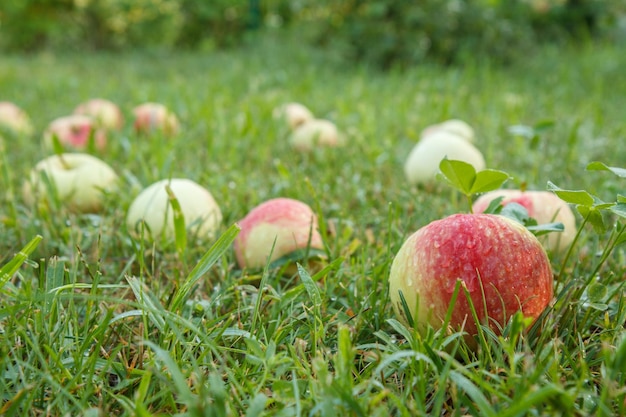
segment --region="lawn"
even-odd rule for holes
[[[626,273],[622,217],[609,207],[581,207],[581,211],[599,213],[606,227],[594,227],[577,212],[581,232],[570,253],[549,256],[555,277],[555,298],[539,324],[529,329],[514,319],[499,335],[488,332],[475,351],[458,334],[433,329],[421,334],[400,323],[389,302],[388,277],[393,257],[409,234],[432,221],[468,209],[462,195],[441,180],[427,187],[407,184],[402,164],[425,126],[456,116],[470,123],[477,133],[476,146],[483,152],[489,168],[505,171],[512,177],[504,187],[546,190],[548,181],[565,190],[585,190],[607,203],[626,193],[624,178],[612,172],[586,170],[589,162],[600,161],[611,167],[626,167],[626,85],[624,49],[612,45],[584,45],[577,48],[544,47],[524,61],[504,68],[480,61],[450,68],[427,64],[404,72],[381,72],[343,61],[336,55],[265,35],[239,51],[8,55],[0,60],[0,100],[12,100],[28,112],[37,132],[31,137],[5,137],[0,162],[0,265],[5,267],[0,278],[0,415],[199,415],[372,416],[459,415],[510,416],[533,415],[626,415],[626,310],[623,285]],[[20,192],[32,166],[54,151],[41,146],[41,133],[52,119],[70,113],[81,101],[102,96],[119,104],[127,117],[124,131],[110,135],[108,149],[94,153],[113,167],[121,178],[119,192],[107,196],[105,209],[99,214],[72,214],[61,202],[41,207],[26,206]],[[326,269],[287,273],[284,267],[240,271],[231,244],[237,229],[231,226],[256,205],[275,196],[300,199],[314,208],[323,227],[327,256]],[[126,210],[140,190],[159,179],[189,177],[212,192],[224,216],[217,238],[180,245],[169,242],[143,243],[129,235],[125,225]],[[290,101],[302,102],[318,116],[334,121],[345,135],[347,146],[297,154],[287,143],[288,129],[271,115],[277,106]],[[132,129],[132,107],[146,101],[163,102],[180,116],[183,131],[175,138],[137,136]],[[533,134],[528,137],[511,133],[511,126],[526,125]]]

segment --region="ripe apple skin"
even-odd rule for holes
[[[180,127],[178,117],[164,105],[159,103],[151,102],[146,102],[134,108],[133,113],[135,118],[133,126],[136,132],[142,134],[151,134],[158,131],[167,136],[175,136],[179,131]]]
[[[545,251],[535,236],[522,225],[503,216],[487,214],[455,214],[422,227],[405,241],[392,263],[389,280],[390,298],[395,312],[402,321],[408,323],[399,295],[401,291],[413,318],[417,330],[423,332],[429,323],[436,329],[441,328],[457,282],[460,278],[468,292],[481,323],[488,319],[491,327],[497,331],[494,321],[503,326],[514,313],[521,310],[526,317],[536,319],[553,298],[553,278],[550,263]],[[462,327],[471,336],[477,335],[477,328],[472,316],[467,298],[461,288],[452,312],[450,324],[456,331]]]
[[[255,207],[238,223],[241,230],[234,243],[234,249],[238,265],[242,268],[261,268],[265,266],[271,251],[270,263],[299,249],[324,249],[323,241],[318,229],[318,223],[317,216],[308,205],[298,200],[287,198],[276,198],[267,201]]]
[[[289,139],[291,146],[296,150],[302,152],[309,152],[318,147],[336,147],[341,145],[341,140],[339,132],[335,124],[329,120],[321,119],[314,119],[305,122],[298,126],[292,133]]]
[[[33,134],[33,127],[27,113],[14,103],[7,101],[0,101],[0,127],[4,127],[6,128],[15,134],[27,136]]]
[[[560,233],[556,232],[551,233],[539,237],[539,240],[547,250],[557,253],[562,252],[570,246],[574,239],[577,231],[575,216],[569,205],[554,194],[547,191],[535,191],[533,190],[523,191],[516,189],[502,189],[486,193],[480,196],[473,204],[473,211],[477,213],[485,211],[493,199],[500,197],[504,197],[501,204],[505,205],[509,203],[514,202],[519,204],[526,208],[530,217],[534,218],[538,224],[544,224],[554,222],[561,222],[564,226],[564,231]]]
[[[150,230],[145,233],[150,233],[153,238],[164,236],[168,239],[174,238],[175,232],[173,212],[166,189],[167,184],[176,197],[181,208],[187,230],[201,239],[213,238],[222,220],[222,213],[212,194],[206,189],[192,180],[184,178],[175,178],[155,182],[146,188],[134,199],[128,210],[126,220],[128,230],[136,237],[140,236],[141,230],[139,226],[140,221],[144,221]]]
[[[120,109],[116,104],[109,100],[101,98],[92,98],[78,105],[74,110],[74,114],[86,115],[92,117],[98,127],[107,130],[120,130],[123,128],[124,118]]]
[[[96,127],[94,120],[90,116],[74,114],[72,115],[60,117],[54,120],[49,124],[44,133],[44,143],[48,148],[52,148],[52,138],[55,135],[63,146],[72,150],[85,150],[88,146],[91,134],[93,137],[95,148],[101,151],[105,149],[107,143],[107,139],[105,131]]]
[[[289,128],[292,130],[306,122],[315,118],[313,114],[305,105],[295,102],[291,102],[276,108],[273,113],[274,117],[276,118],[285,120]]]
[[[423,184],[433,182],[439,169],[439,165],[442,159],[447,158],[453,160],[460,160],[471,164],[477,171],[485,169],[486,165],[483,155],[476,147],[463,138],[455,134],[444,131],[438,131],[430,134],[425,138],[419,141],[410,152],[404,165],[404,169],[405,175],[410,184]]]
[[[104,206],[104,192],[110,192],[117,189],[118,176],[112,168],[103,161],[91,155],[80,153],[67,153],[60,155],[53,155],[37,163],[31,172],[29,180],[25,182],[22,190],[23,198],[27,204],[32,205],[40,201],[47,202],[49,189],[42,177],[44,173],[54,185],[60,201],[67,206],[69,210],[82,213],[99,212]]]

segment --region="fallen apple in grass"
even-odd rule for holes
[[[76,114],[57,118],[50,123],[44,132],[44,143],[48,148],[52,148],[53,137],[56,137],[65,148],[73,150],[86,150],[91,139],[93,138],[93,142],[96,149],[102,150],[106,147],[107,139],[105,131],[96,127],[94,119],[89,116]]]
[[[457,135],[470,142],[473,142],[475,139],[475,133],[473,128],[466,122],[462,120],[458,119],[450,119],[443,122],[431,125],[425,128],[422,132],[420,138],[424,139],[434,133],[443,131]]]
[[[329,120],[321,119],[314,119],[305,122],[297,127],[292,133],[289,138],[289,142],[293,148],[299,151],[306,152],[311,151],[319,147],[333,147],[340,146],[342,141],[338,130],[335,124]]]
[[[501,204],[504,205],[514,202],[523,206],[527,211],[529,216],[535,219],[539,225],[555,222],[563,223],[564,228],[563,232],[557,233],[549,233],[539,237],[540,242],[551,252],[560,252],[566,249],[573,241],[577,232],[575,216],[568,204],[553,193],[546,191],[525,191],[509,189],[502,189],[486,193],[482,195],[473,203],[473,212],[484,212],[492,201],[499,197],[503,197]]]
[[[0,128],[4,128],[17,135],[31,135],[33,132],[33,127],[29,117],[25,111],[12,102],[6,101],[0,101]]]
[[[101,98],[94,98],[82,103],[77,106],[74,111],[74,114],[86,115],[87,116],[92,117],[98,127],[107,130],[121,130],[124,123],[124,118],[120,109],[116,104],[109,100]]]
[[[439,170],[439,163],[446,157],[451,160],[458,160],[469,163],[478,171],[485,169],[486,165],[483,155],[479,150],[465,139],[455,134],[444,131],[438,131],[430,134],[425,138],[419,141],[410,152],[405,163],[404,168],[405,176],[410,183],[428,183],[434,181]]]
[[[104,207],[106,193],[115,190],[117,186],[118,177],[114,170],[103,161],[91,155],[80,153],[65,153],[51,156],[36,164],[22,190],[23,197],[26,203],[32,205],[41,202],[48,204],[54,196],[69,209],[76,212],[98,212]]]
[[[173,178],[159,181],[145,188],[133,201],[128,210],[126,220],[128,230],[135,236],[145,236],[155,239],[163,236],[167,239],[175,238],[174,208],[172,208],[167,190],[168,185],[178,202],[187,232],[201,239],[208,239],[213,238],[222,220],[222,213],[212,194],[206,189],[192,180],[183,178]],[[146,227],[144,231],[142,228],[142,222]]]
[[[437,330],[443,326],[458,280],[461,286],[453,306],[449,326],[456,330],[463,329],[470,336],[477,335],[477,328],[465,290],[468,294],[480,322],[489,325],[496,333],[499,326],[504,326],[512,315],[521,310],[524,316],[534,320],[540,315],[553,297],[553,277],[549,260],[543,247],[534,235],[518,222],[499,215],[487,214],[456,214],[432,222],[418,230],[406,240],[393,260],[389,280],[390,298],[395,312],[401,320],[408,324],[413,324],[418,331],[424,332],[429,324]]]
[[[179,122],[178,117],[163,104],[151,102],[146,102],[134,108],[133,113],[135,118],[134,123],[134,128],[136,132],[143,134],[151,134],[159,132],[167,136],[175,136],[179,131]]]
[[[238,265],[242,268],[258,269],[280,258],[300,251],[305,252],[311,250],[324,250],[324,245],[318,227],[318,220],[316,215],[308,205],[298,200],[287,198],[275,198],[267,201],[255,207],[238,223],[241,230],[234,243],[234,248]]]
[[[302,104],[294,102],[292,102],[283,105],[275,109],[273,113],[274,117],[285,121],[290,129],[294,129],[306,122],[314,119],[314,115],[307,107]]]

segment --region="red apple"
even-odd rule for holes
[[[7,101],[0,101],[0,128],[4,127],[15,134],[25,135],[29,135],[33,133],[33,128],[30,119],[25,111],[24,111],[14,103]]]
[[[265,202],[252,209],[239,223],[241,230],[234,243],[234,247],[237,261],[241,268],[263,268],[267,262],[271,262],[298,250],[313,249],[324,249],[322,238],[319,232],[317,216],[307,204],[297,200],[286,198],[276,198]]]
[[[108,100],[100,98],[94,98],[78,105],[74,111],[74,114],[79,114],[92,117],[98,126],[106,130],[121,130],[123,126],[124,120],[123,115],[119,107],[114,103]]]
[[[138,106],[133,109],[133,113],[135,117],[134,126],[135,130],[139,133],[146,134],[150,134],[158,131],[167,136],[173,136],[177,134],[179,130],[179,121],[176,115],[172,112],[163,104],[151,102],[147,102]]]
[[[549,260],[544,249],[535,236],[519,223],[500,215],[482,214],[455,214],[424,226],[407,239],[393,260],[389,281],[390,296],[394,311],[404,322],[408,323],[400,296],[400,291],[405,300],[417,330],[423,332],[429,324],[436,328],[441,328],[458,280],[466,288],[481,323],[488,323],[497,333],[497,326],[503,326],[513,314],[521,310],[526,317],[537,319],[553,297],[553,277]],[[452,309],[452,316],[449,325],[456,330],[463,328],[470,336],[477,335],[477,325],[472,317],[469,301],[462,289]]]
[[[539,239],[546,249],[553,252],[560,252],[566,249],[573,241],[577,232],[575,216],[569,205],[554,194],[547,191],[527,191],[502,189],[493,191],[482,195],[473,203],[473,212],[482,212],[486,210],[491,201],[499,197],[503,197],[502,204],[505,205],[509,203],[514,202],[519,204],[526,208],[530,217],[534,218],[538,224],[544,224],[554,222],[561,222],[564,226],[564,231],[560,233],[556,232],[551,233],[539,237]]]
[[[87,147],[92,134],[95,146],[99,150],[103,150],[106,146],[107,139],[105,131],[96,127],[93,119],[88,116],[76,114],[57,118],[49,124],[44,133],[44,142],[46,146],[52,147],[52,139],[55,135],[62,145],[72,150],[85,150]]]

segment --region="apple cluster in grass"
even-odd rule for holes
[[[326,119],[316,118],[311,110],[301,103],[294,102],[290,102],[276,108],[273,113],[274,117],[280,119],[286,124],[290,131],[288,142],[293,149],[300,152],[310,152],[318,148],[331,147],[335,147],[343,145],[344,139],[335,123]]]
[[[535,323],[553,299],[553,276],[549,257],[542,243],[526,226],[516,219],[499,214],[475,212],[471,211],[471,195],[485,193],[485,201],[490,201],[494,194],[488,194],[504,184],[509,174],[494,170],[476,171],[470,163],[445,159],[440,162],[439,173],[448,183],[465,194],[470,205],[470,213],[453,214],[423,226],[409,236],[394,257],[390,271],[389,281],[390,299],[396,315],[406,324],[424,334],[429,328],[463,330],[469,346],[477,346],[476,337],[482,334],[479,325],[487,326],[497,334],[504,328],[514,315],[521,313],[529,323]],[[557,204],[541,194],[531,207],[534,213],[550,213],[553,221],[562,210],[554,211]],[[482,208],[484,203],[479,199],[476,203],[477,208]],[[535,194],[530,195],[522,193],[523,198],[534,198]],[[551,230],[563,230],[557,224]],[[500,204],[500,199],[493,204]]]

